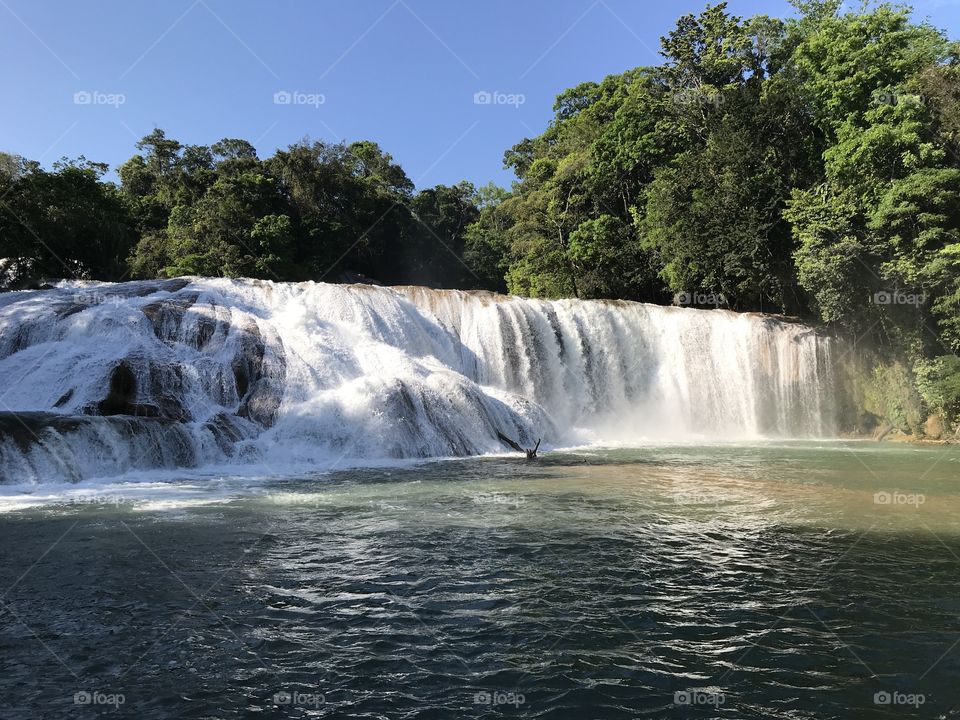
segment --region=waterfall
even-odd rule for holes
[[[835,432],[830,339],[803,325],[763,315],[675,308],[620,301],[531,300],[482,292],[196,278],[107,284],[62,282],[55,289],[0,293],[0,483],[74,481],[150,469],[228,465],[258,465],[265,473],[337,463],[467,455],[503,451],[498,430],[529,446],[542,436],[545,447],[590,443],[639,443],[666,439],[824,436]]]

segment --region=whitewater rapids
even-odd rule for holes
[[[764,315],[676,308],[620,301],[533,300],[481,292],[180,277],[174,280],[101,284],[64,282],[54,289],[0,293],[0,483],[71,482],[147,469],[256,464],[266,472],[395,459],[460,456],[507,451],[497,439],[498,430],[531,447],[541,436],[545,447],[591,443],[639,443],[657,439],[733,439],[825,436],[835,432],[830,338],[803,325]]]

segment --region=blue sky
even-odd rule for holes
[[[682,13],[703,9],[702,1],[652,2],[645,0],[378,0],[253,2],[249,0],[98,0],[94,2],[0,0],[0,50],[5,71],[0,79],[4,102],[0,117],[0,149],[49,164],[60,157],[81,155],[116,166],[134,152],[134,142],[157,126],[184,143],[208,144],[227,136],[253,141],[262,157],[305,136],[326,141],[372,139],[393,155],[419,187],[460,181],[511,183],[512,174],[502,169],[503,151],[524,137],[540,133],[550,118],[554,96],[564,88],[636,66],[658,62],[658,40]],[[915,5],[918,14],[957,37],[960,20],[959,0],[926,0]],[[792,10],[786,1],[731,0],[730,9],[737,14],[788,15]],[[498,93],[488,105],[473,102],[477,92]]]

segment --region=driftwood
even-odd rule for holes
[[[537,459],[537,453],[541,440],[540,438],[533,449],[525,449],[516,442],[498,431],[497,435],[500,440],[518,452],[525,453],[528,460]]]

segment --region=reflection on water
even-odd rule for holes
[[[536,462],[494,458],[280,480],[212,479],[7,492],[0,521],[0,718],[129,716],[134,717],[450,717],[626,718],[641,717],[819,718],[952,717],[960,708],[955,688],[960,650],[960,494],[955,486],[960,455],[954,448],[893,447],[851,443],[784,443],[748,446],[669,447],[557,453]]]

